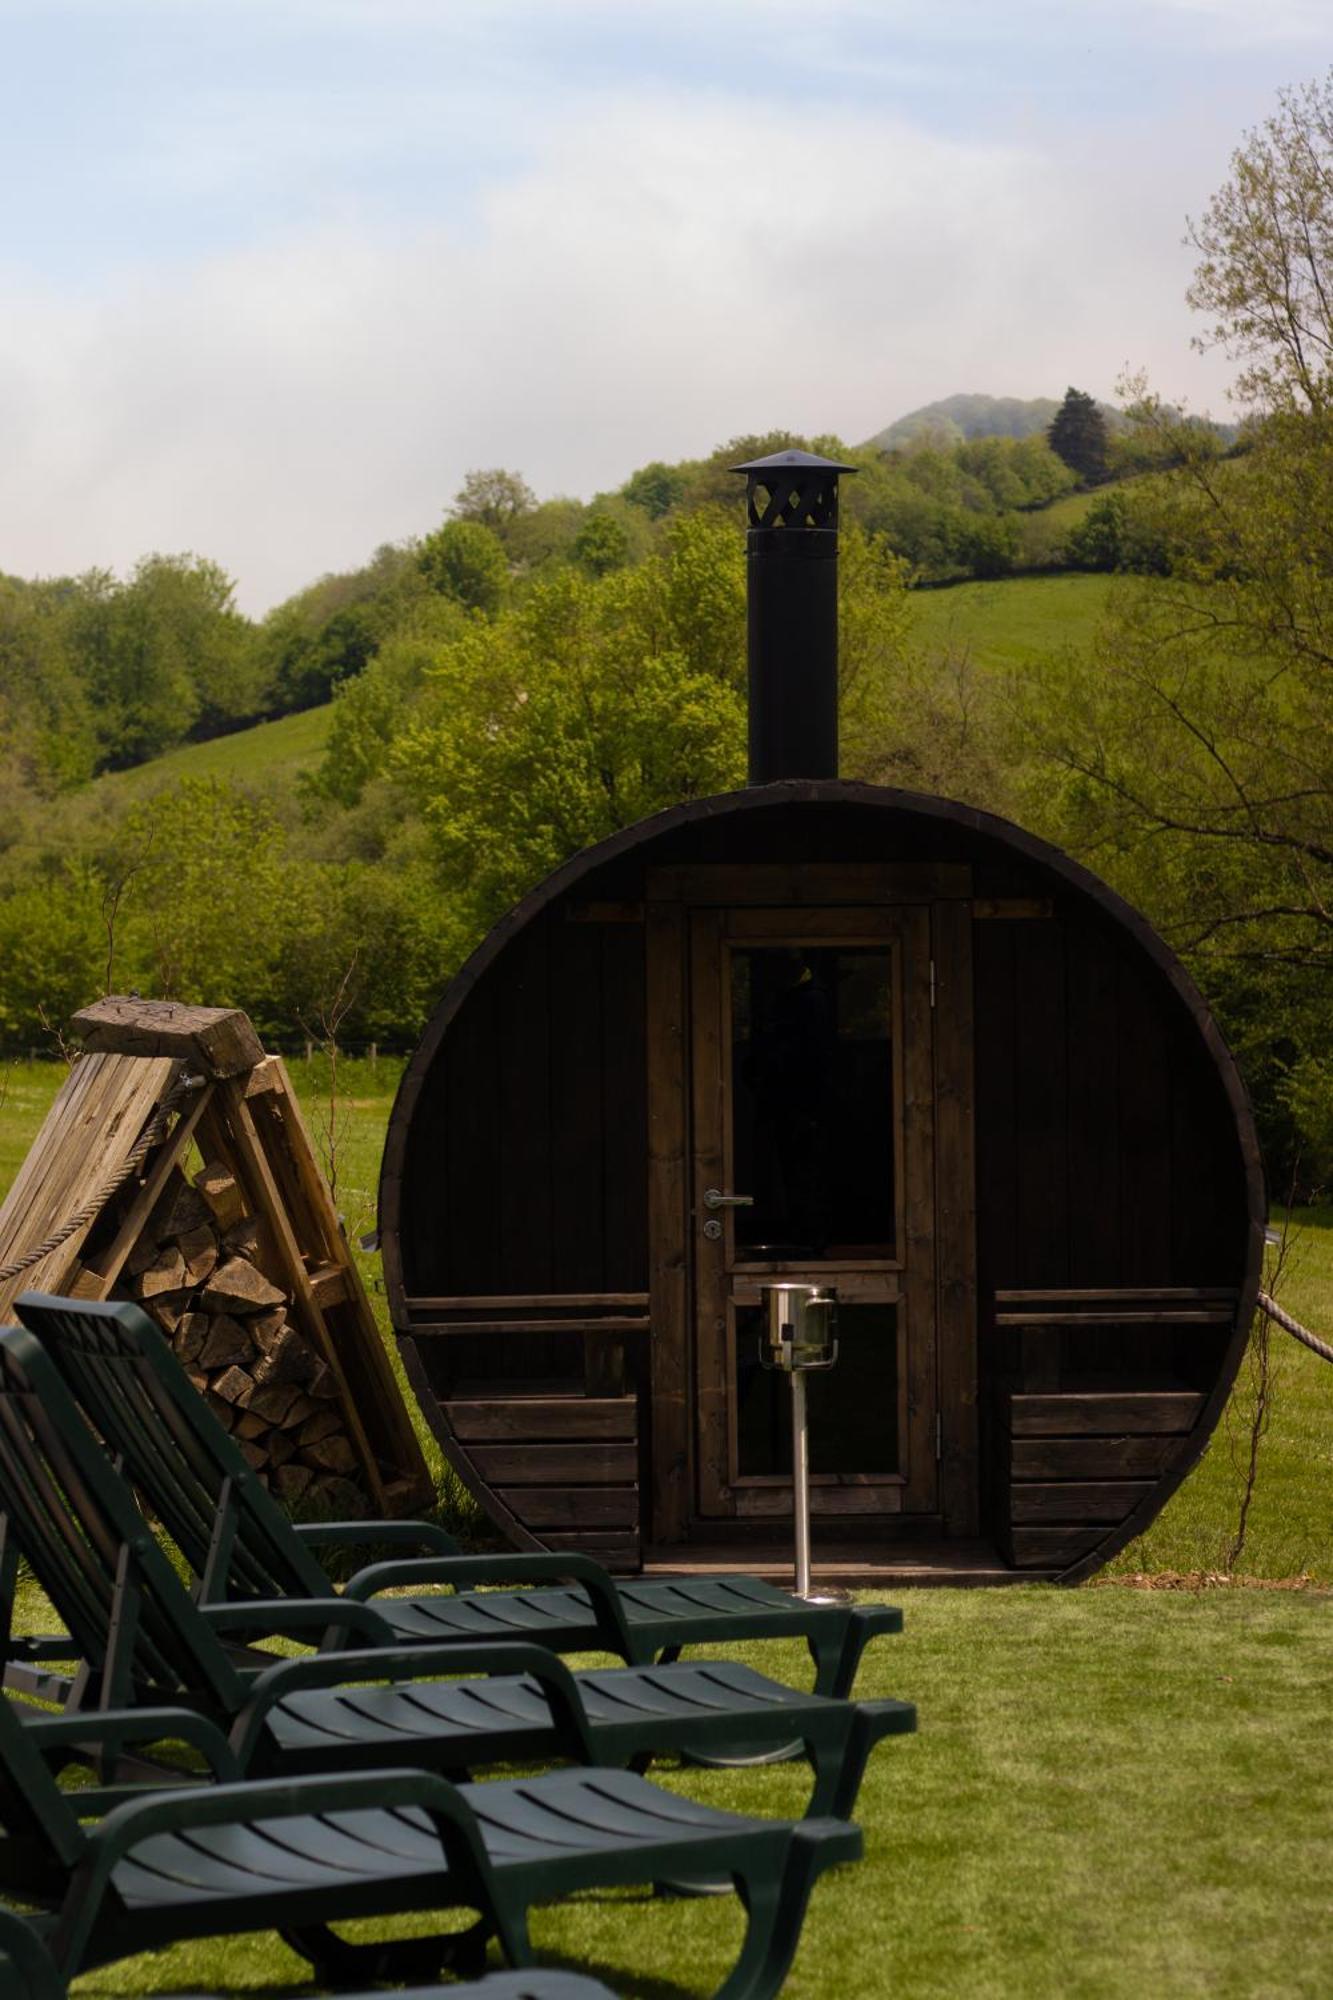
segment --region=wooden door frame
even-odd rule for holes
[[[933,1074],[917,1086],[930,1089],[933,1102],[933,1245],[939,1439],[939,1500],[944,1533],[961,1536],[978,1532],[978,1488],[971,870],[961,864],[720,864],[650,870],[645,905],[651,1427],[650,1432],[651,1541],[667,1545],[688,1540],[694,1513],[696,1381],[692,1323],[691,995],[687,908],[750,905],[813,909],[878,902],[928,904],[934,1007]]]

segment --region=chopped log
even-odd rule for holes
[[[281,1421],[284,1430],[298,1430],[316,1410],[318,1406],[314,1399],[303,1391],[298,1390]]]
[[[291,1508],[301,1499],[309,1487],[314,1476],[310,1468],[295,1462],[280,1465],[275,1471],[273,1481],[274,1491],[283,1504]]]
[[[233,1435],[238,1439],[257,1439],[265,1433],[269,1426],[262,1416],[256,1414],[251,1407],[241,1411],[233,1427]]]
[[[225,1163],[214,1161],[205,1165],[195,1177],[194,1184],[219,1229],[224,1232],[240,1222],[245,1216],[244,1199],[240,1187]]]
[[[187,1378],[198,1393],[202,1395],[206,1393],[210,1386],[207,1376],[201,1372],[193,1371],[188,1373]]]
[[[264,1445],[254,1440],[238,1440],[238,1448],[253,1471],[262,1471],[267,1463],[267,1452]]]
[[[259,1361],[254,1370],[256,1382],[265,1385],[283,1385],[304,1386],[313,1379],[322,1364],[310,1345],[293,1326],[288,1325],[273,1342],[265,1356]]]
[[[264,1252],[267,1246],[263,1238],[261,1221],[257,1216],[246,1215],[222,1232],[223,1246],[229,1254],[245,1257],[250,1261],[263,1264],[265,1260]]]
[[[198,1311],[184,1314],[177,1327],[173,1342],[174,1350],[181,1363],[188,1368],[198,1360],[213,1324],[209,1316]]]
[[[269,1463],[275,1469],[284,1465],[295,1455],[296,1447],[293,1437],[280,1429],[271,1430],[266,1440],[266,1446],[269,1456]]]
[[[369,1513],[369,1504],[366,1495],[350,1480],[334,1475],[320,1475],[310,1490],[311,1500],[317,1502],[321,1513],[331,1519],[362,1519]]]
[[[199,1365],[208,1370],[223,1369],[235,1363],[248,1363],[254,1355],[246,1329],[238,1320],[224,1313],[212,1319],[208,1333],[198,1357]]]
[[[185,1262],[187,1279],[190,1286],[198,1286],[209,1276],[217,1264],[219,1256],[217,1240],[211,1227],[203,1224],[196,1228],[185,1232],[177,1238],[178,1247]]]
[[[205,1404],[217,1422],[226,1430],[232,1430],[237,1413],[226,1400],[212,1391],[207,1391],[204,1397]]]
[[[252,1377],[239,1367],[233,1366],[217,1377],[212,1386],[214,1393],[228,1402],[245,1406],[253,1393],[254,1385]]]
[[[341,1420],[336,1410],[320,1410],[301,1426],[297,1441],[302,1450],[318,1443],[341,1430]]]
[[[292,1403],[300,1392],[291,1386],[258,1384],[249,1400],[248,1407],[264,1418],[270,1425],[281,1426]]]
[[[129,1278],[136,1278],[146,1271],[155,1260],[157,1255],[157,1242],[151,1233],[146,1232],[131,1249],[122,1268],[125,1275]]]
[[[152,1262],[135,1281],[133,1289],[138,1299],[146,1301],[181,1289],[185,1276],[185,1261],[180,1252],[174,1245],[170,1245],[157,1254]]]
[[[178,1294],[166,1294],[161,1297],[153,1300],[149,1308],[150,1315],[168,1337],[173,1336],[185,1308],[184,1303]]]
[[[306,1386],[310,1395],[323,1401],[337,1401],[340,1397],[340,1389],[333,1371],[321,1360],[317,1373]]]
[[[178,1002],[146,1000],[131,996],[112,996],[93,1003],[73,1016],[71,1026],[88,1050],[135,1056],[188,1057],[213,1077],[225,1077],[249,1070],[264,1059],[263,1047],[247,1016],[239,1010],[186,1005]]]
[[[326,1436],[318,1442],[301,1448],[300,1456],[303,1462],[319,1470],[343,1474],[351,1473],[357,1465],[356,1454],[348,1438],[344,1434]]]
[[[248,1323],[251,1337],[260,1353],[266,1355],[279,1337],[287,1324],[286,1310],[280,1307],[254,1316]]]
[[[211,1221],[211,1212],[201,1195],[189,1184],[178,1170],[173,1171],[163,1195],[148,1225],[148,1231],[160,1245],[176,1240]]]
[[[205,1307],[213,1311],[248,1315],[284,1303],[285,1295],[268,1281],[254,1266],[240,1258],[230,1258],[211,1274],[203,1292],[202,1301]]]

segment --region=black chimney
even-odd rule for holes
[[[837,777],[838,769],[837,626],[838,477],[855,469],[794,448],[736,467],[747,479],[748,667],[749,693],[749,784],[756,785],[793,777]]]

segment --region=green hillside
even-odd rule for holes
[[[913,597],[915,616],[913,635],[917,644],[934,651],[967,651],[985,666],[1016,666],[1072,648],[1084,649],[1091,640],[1114,580],[1108,575],[1064,574],[961,584],[947,588],[918,590]]]
[[[324,704],[199,743],[184,745],[136,767],[98,778],[91,789],[109,798],[123,800],[148,794],[179,780],[209,778],[271,780],[275,778],[292,779],[298,771],[314,764],[323,752],[331,720],[331,704]]]

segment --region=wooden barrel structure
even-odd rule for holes
[[[791,1446],[783,1379],[759,1365],[763,1286],[782,1279],[837,1288],[839,1361],[808,1381],[815,1578],[984,1581],[1086,1576],[1147,1525],[1203,1450],[1235,1376],[1256,1302],[1266,1216],[1259,1149],[1243,1085],[1205,1001],[1151,925],[1078,863],[1014,825],[963,804],[836,778],[836,465],[792,452],[744,469],[750,478],[750,787],[671,808],[573,857],[499,922],[447,989],[402,1082],[390,1124],[380,1192],[381,1245],[392,1318],[409,1378],[447,1457],[500,1529],[519,1547],[578,1548],[623,1571],[782,1570],[792,1538]]]

